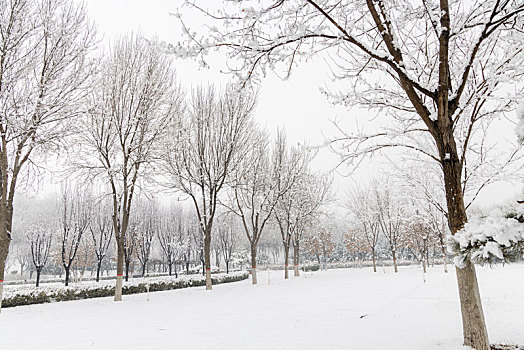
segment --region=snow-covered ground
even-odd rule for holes
[[[126,296],[122,303],[114,303],[111,298],[106,298],[19,307],[2,310],[0,316],[1,350],[46,349],[229,349],[383,349],[400,350],[461,349],[461,325],[456,283],[454,273],[443,274],[442,267],[431,268],[424,284],[419,267],[403,267],[396,276],[390,271],[374,273],[369,269],[343,269],[308,273],[299,278],[283,279],[279,271],[271,271],[271,284],[267,284],[267,273],[259,272],[260,285],[252,286],[249,280],[230,284],[214,286],[213,292],[205,291],[203,287],[152,293],[149,302],[145,294]],[[480,285],[490,337],[493,343],[524,343],[524,264],[478,268]]]

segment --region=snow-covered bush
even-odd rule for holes
[[[92,282],[73,284],[67,287],[62,284],[48,284],[37,288],[33,286],[6,286],[2,303],[2,307],[8,307],[62,301],[76,300],[92,298],[114,296],[114,281],[104,281],[102,282]],[[134,279],[124,283],[123,290],[124,295],[143,293],[147,292],[148,285],[150,292],[178,289],[199,286],[205,286],[205,276],[182,276],[178,279],[173,276],[167,276],[165,277],[157,277]],[[228,274],[220,274],[212,277],[213,284],[219,284],[240,281],[248,278],[248,273],[244,271]]]
[[[448,250],[454,257],[454,264],[462,268],[467,260],[483,265],[487,263],[491,264],[502,261],[507,262],[513,262],[523,259],[524,255],[524,204],[518,204],[514,201],[515,204],[508,204],[502,207],[493,209],[489,213],[473,215],[463,229],[458,232],[453,236],[449,236],[447,242]]]

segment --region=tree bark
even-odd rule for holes
[[[284,275],[285,279],[287,279],[289,278],[288,269],[289,251],[289,245],[285,246],[284,247],[284,253],[285,271]]]
[[[392,249],[392,254],[394,270],[395,273],[398,273],[398,270],[396,256],[396,251]]]
[[[226,263],[226,274],[229,274],[229,260],[226,260],[225,265]]]
[[[211,260],[211,256],[210,252],[211,246],[211,232],[206,232],[204,238],[204,256],[205,270],[206,286],[206,290],[212,290],[212,284],[210,267]]]
[[[122,294],[123,276],[124,254],[124,244],[123,237],[120,237],[120,239],[117,239],[117,277],[116,281],[114,301],[122,301]]]
[[[3,285],[5,269],[5,263],[7,259],[11,238],[7,231],[6,224],[0,226],[0,283],[0,313],[1,311],[2,300],[3,290]],[[0,221],[2,217],[6,217],[4,215],[0,215]]]
[[[463,328],[464,345],[473,347],[477,350],[490,350],[489,341],[480,295],[474,264],[468,261],[464,269],[456,268],[456,273],[458,285],[461,308]],[[461,168],[458,159],[454,142],[448,137],[442,146],[450,156],[443,157],[443,167],[446,196],[448,211],[448,221],[450,230],[453,235],[462,228],[467,221],[467,217],[464,204],[461,182]]]
[[[373,270],[375,272],[377,272],[376,263],[375,251],[376,250],[372,249],[372,254]]]
[[[464,344],[473,347],[478,350],[490,350],[489,340],[485,323],[484,314],[482,308],[481,299],[474,265],[468,261],[464,269],[456,267],[456,272],[459,288],[459,294],[461,303],[461,307],[463,328]]]
[[[98,261],[97,266],[96,278],[96,282],[99,282],[100,278],[101,267],[102,261],[100,261],[102,260]]]
[[[257,268],[256,259],[256,244],[251,243],[251,269],[252,283],[253,285],[257,284],[257,275],[256,266]]]
[[[294,276],[297,277],[300,275],[299,272],[299,245],[297,244],[293,244],[294,252],[293,260],[294,264]]]
[[[37,269],[36,283],[36,287],[39,287],[40,280],[41,270],[42,269]]]
[[[1,313],[2,299],[3,291],[4,273],[5,267],[5,263],[7,256],[9,242],[9,240],[7,244],[2,244],[0,249],[0,311]]]
[[[64,267],[65,269],[65,286],[68,286],[69,285],[70,273],[70,266],[66,266]]]

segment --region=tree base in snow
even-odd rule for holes
[[[515,345],[501,344],[495,344],[491,345],[491,347],[492,350],[524,350],[524,346]]]

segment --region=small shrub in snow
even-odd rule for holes
[[[507,262],[515,262],[523,259],[524,255],[524,215],[523,208],[524,204],[519,205],[512,205],[493,210],[487,215],[480,215],[472,216],[469,222],[465,224],[464,228],[458,232],[453,236],[449,236],[447,242],[448,250],[454,257],[454,263],[459,267],[464,267],[467,260],[480,264],[491,264],[502,261]]]
[[[50,284],[36,288],[32,286],[6,286],[2,303],[2,307],[7,307],[63,301],[77,300],[101,297],[114,296],[114,281],[105,281],[103,282],[91,282],[74,284],[67,287],[60,284]],[[171,276],[164,277],[153,277],[145,279],[135,279],[124,283],[122,291],[124,295],[142,293],[146,293],[149,284],[149,292],[162,291],[200,286],[205,286],[205,276],[185,276],[178,278]],[[248,278],[248,272],[238,272],[227,275],[223,274],[217,275],[212,277],[213,284],[219,284],[240,281]]]

